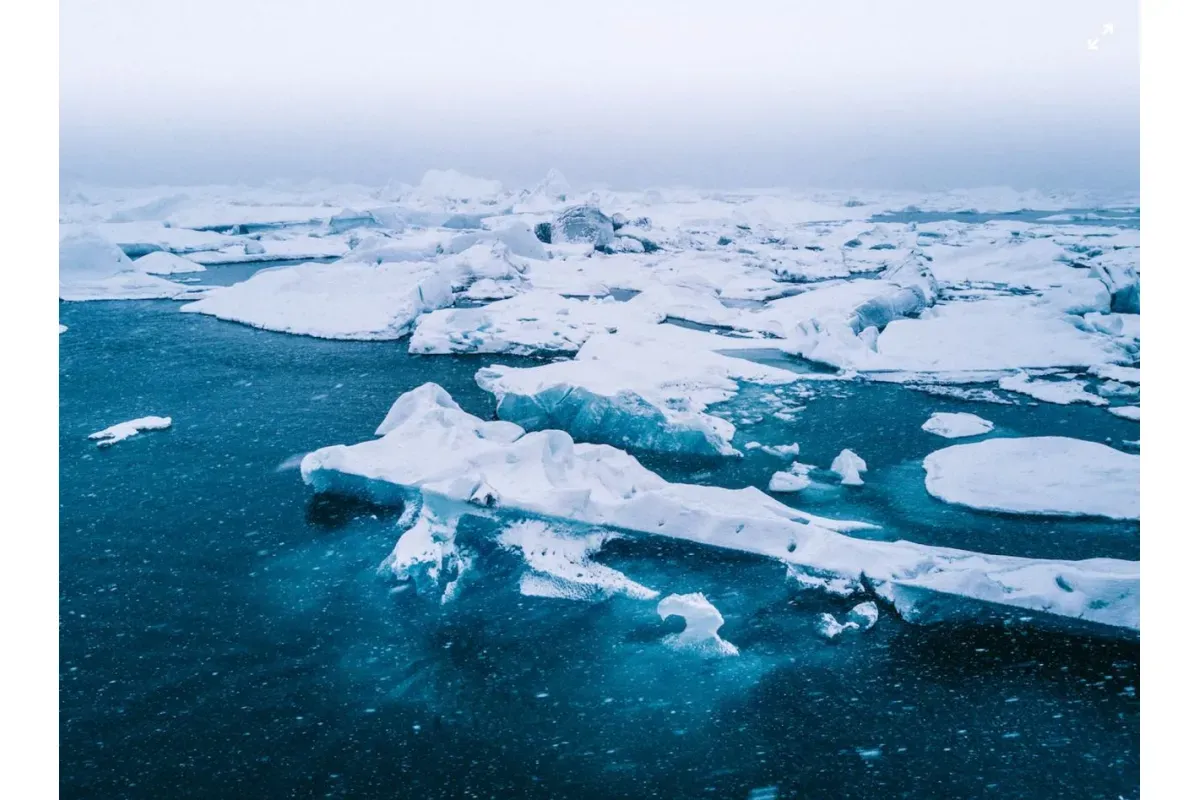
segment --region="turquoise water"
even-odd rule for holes
[[[318,446],[367,439],[397,395],[426,381],[438,381],[467,411],[489,417],[492,399],[473,384],[474,370],[486,363],[532,363],[521,359],[409,356],[404,343],[333,342],[259,331],[150,302],[62,304],[60,348],[61,777],[63,797],[746,797],[754,789],[775,786],[779,797],[1137,797],[1139,646],[1014,629],[910,626],[885,613],[874,631],[830,645],[813,632],[818,613],[845,611],[844,602],[794,591],[774,562],[667,540],[629,539],[609,544],[600,560],[666,592],[703,591],[726,617],[722,635],[740,648],[740,656],[709,661],[662,645],[679,620],[660,621],[652,604],[619,597],[596,605],[519,596],[520,563],[494,544],[487,522],[472,523],[459,538],[478,553],[477,568],[456,601],[444,607],[376,571],[398,537],[397,510],[309,495],[293,458]],[[871,466],[863,492],[836,490],[810,511],[883,522],[896,537],[1028,555],[1137,557],[1137,525],[1030,520],[946,508],[922,495],[919,459],[947,442],[918,429],[931,410],[973,410],[1012,434],[1060,433],[1119,443],[1137,437],[1137,425],[1092,408],[963,404],[893,385],[821,385],[792,423],[770,417],[742,426],[738,441],[800,442],[800,460],[826,465],[843,446],[855,449]],[[646,461],[665,476],[724,485],[759,485],[786,462],[755,452],[740,462]],[[110,424],[148,414],[170,415],[175,425],[100,451],[85,436]]]

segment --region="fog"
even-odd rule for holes
[[[269,180],[416,181],[425,169],[451,167],[518,185],[531,183],[555,166],[577,185],[804,186],[931,189],[1005,184],[1020,188],[1136,189],[1138,182],[1138,17],[1132,0],[971,2],[811,2],[613,1],[588,5],[533,1],[417,4],[352,0],[336,4],[290,0],[61,2],[61,166],[64,177],[111,184],[263,182]]]

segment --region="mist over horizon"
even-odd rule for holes
[[[681,184],[713,189],[769,186],[927,190],[989,186],[1137,191],[1139,180],[1138,6],[1130,2],[981,3],[964,6],[938,0],[888,4],[743,2],[734,14],[717,2],[607,3],[603,9],[566,9],[532,0],[495,7],[449,2],[434,8],[400,8],[368,0],[345,2],[336,13],[314,2],[162,4],[140,0],[103,4],[64,0],[61,7],[60,162],[62,180],[112,185],[261,183],[318,179],[372,185],[419,181],[425,170],[451,168],[518,186],[531,185],[555,167],[574,184],[630,188]]]

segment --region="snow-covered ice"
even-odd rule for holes
[[[1120,417],[1131,420],[1140,421],[1140,406],[1122,406],[1118,407],[1110,407],[1108,410],[1113,414]]]
[[[777,502],[755,488],[734,489],[668,482],[622,451],[606,445],[578,444],[562,431],[525,432],[513,423],[484,421],[465,412],[437,384],[427,384],[397,399],[378,438],[355,445],[327,447],[306,455],[300,468],[305,482],[318,492],[340,492],[388,502],[401,501],[421,510],[386,564],[404,575],[435,576],[449,589],[469,561],[455,546],[454,531],[461,514],[538,519],[552,525],[593,527],[678,538],[715,547],[734,549],[784,561],[805,585],[840,592],[867,592],[892,604],[906,621],[925,622],[1019,612],[1044,624],[1086,623],[1137,630],[1140,587],[1137,563],[1110,559],[1068,561],[991,555],[911,543],[860,539],[847,534],[874,527],[866,523],[820,517]],[[948,450],[991,444],[992,440]]]
[[[1139,519],[1139,456],[1125,453],[1099,443],[1064,437],[1027,437],[1023,438],[995,438],[950,447],[936,451],[925,458],[926,487],[930,494],[943,501],[983,510],[1035,515],[1066,516],[1096,516],[1117,519]]]
[[[1076,380],[1033,380],[1025,371],[1001,378],[998,383],[1000,389],[1027,395],[1039,401],[1065,405],[1075,403],[1084,403],[1101,406],[1109,404],[1107,400],[1087,391],[1086,383]]]
[[[962,412],[935,412],[922,426],[923,430],[945,438],[958,438],[981,435],[990,432],[994,426],[992,422],[973,414]]]
[[[847,613],[845,622],[839,622],[833,614],[823,612],[818,619],[817,630],[822,637],[829,640],[834,640],[847,631],[860,631],[864,632],[873,628],[878,620],[879,614],[878,609],[874,602],[865,601],[856,605]]]
[[[656,597],[659,593],[632,580],[616,570],[595,562],[592,558],[614,534],[604,532],[580,533],[556,530],[542,521],[526,520],[510,524],[498,537],[499,543],[520,553],[530,569],[521,579],[521,591],[524,595],[579,600],[602,599],[613,594],[623,594],[637,599],[648,600]]]
[[[183,299],[199,296],[194,288],[146,273],[116,245],[93,231],[86,230],[70,233],[60,239],[59,299],[70,301],[109,300]]]
[[[868,470],[866,462],[851,450],[843,449],[833,461],[830,467],[831,471],[836,473],[840,476],[842,485],[864,485],[860,473]]]
[[[147,416],[114,425],[89,435],[88,438],[97,441],[97,445],[101,447],[109,446],[129,438],[143,431],[162,430],[171,426],[172,422],[171,417]]]
[[[680,649],[690,650],[713,655],[738,655],[738,647],[720,637],[719,630],[724,624],[723,616],[702,593],[692,593],[684,595],[673,594],[663,598],[657,605],[658,615],[664,620],[672,616],[682,617],[686,622],[686,627],[681,633],[669,635],[666,639],[667,645]]]

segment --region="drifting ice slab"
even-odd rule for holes
[[[1139,628],[1139,564],[1111,559],[1066,561],[997,556],[909,543],[857,539],[844,533],[875,527],[865,523],[824,519],[785,505],[752,488],[738,490],[669,482],[639,464],[632,456],[608,446],[578,444],[562,431],[525,432],[512,423],[484,421],[461,410],[440,386],[428,384],[401,397],[391,410],[383,437],[352,446],[336,445],[310,453],[301,461],[302,478],[316,491],[360,495],[382,502],[405,501],[439,509],[441,520],[463,514],[533,517],[561,524],[666,536],[780,559],[809,587],[825,585],[842,593],[869,592],[893,604],[905,619],[921,622],[1021,614],[1050,625],[1098,625],[1110,630]],[[413,545],[402,554],[409,570],[422,563],[422,549]],[[428,539],[441,558],[453,536],[443,535]]]

